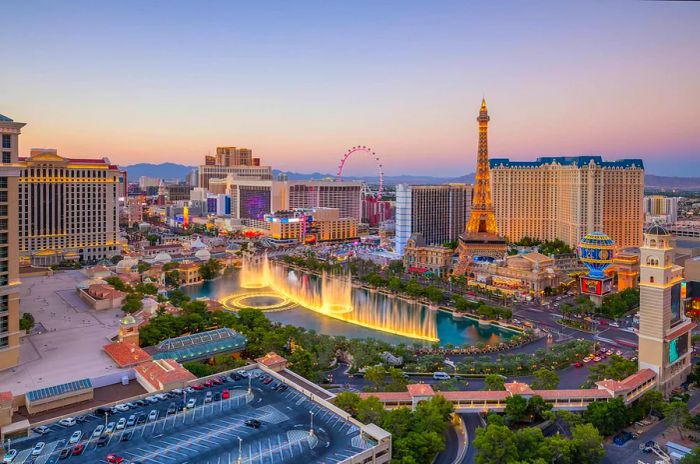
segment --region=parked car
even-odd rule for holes
[[[583,363],[579,361],[578,361],[573,365],[578,368],[579,368],[583,366]]]
[[[101,436],[104,430],[104,425],[98,425],[94,431],[93,432],[92,436],[93,438]]]
[[[434,372],[433,375],[433,379],[438,380],[448,380],[450,379],[450,375],[444,372]]]
[[[228,389],[223,389],[221,395],[222,395],[222,399],[229,399],[230,397],[230,393]]]
[[[147,418],[146,414],[140,414],[137,419],[137,424],[142,424],[146,423],[147,419]]]
[[[222,393],[216,392],[213,396],[213,401],[220,401],[222,397],[221,394]]]
[[[113,464],[121,464],[125,462],[124,458],[118,455],[114,454],[108,454],[105,459],[108,463]]]
[[[127,428],[128,427],[131,427],[135,425],[137,420],[137,419],[136,415],[130,415],[126,423]]]
[[[106,446],[109,440],[109,437],[106,435],[102,435],[97,439],[96,444],[97,447],[102,447]]]
[[[207,388],[211,388],[214,384],[215,383],[211,380],[208,380],[203,383],[203,386]]]
[[[131,439],[133,432],[134,431],[130,431],[123,433],[121,437],[120,436],[120,441],[123,442],[129,441]]]
[[[71,436],[69,439],[69,443],[71,444],[75,444],[79,442],[81,440],[82,436],[82,431],[75,431]]]
[[[75,419],[77,423],[84,423],[88,421],[89,417],[85,416],[79,416],[75,418]]]
[[[271,383],[273,380],[273,378],[268,376],[263,380],[263,384],[267,385]]]
[[[189,386],[183,390],[186,392],[189,393],[194,393],[196,391],[193,387]]]
[[[204,386],[200,384],[197,384],[191,387],[196,391],[200,391],[204,389],[205,388]]]
[[[59,454],[58,458],[62,460],[68,458],[71,454],[71,449],[69,448],[63,448]]]
[[[624,431],[619,433],[613,438],[613,441],[616,445],[621,446],[633,438],[632,434],[629,432]]]
[[[12,463],[18,453],[18,451],[14,449],[10,449],[5,455],[3,459],[3,463],[6,464]]]
[[[124,418],[120,418],[116,425],[116,430],[123,430],[126,426],[127,420]]]
[[[52,430],[47,426],[41,426],[34,428],[33,431],[41,435],[43,435],[48,433]]]
[[[278,389],[279,392],[283,392],[287,390],[288,389],[288,385],[286,384],[281,384]]]
[[[168,407],[167,412],[168,415],[173,414],[175,414],[177,411],[177,407],[176,403],[172,402],[171,402]]]
[[[77,444],[72,450],[72,455],[81,455],[84,450],[85,446],[82,444]]]
[[[173,388],[172,393],[176,395],[181,395],[183,394],[183,390],[178,388],[179,389],[174,389]]]
[[[187,408],[189,409],[193,409],[196,405],[197,400],[194,398],[192,398],[188,400],[187,404]]]
[[[156,410],[151,410],[148,416],[148,421],[155,421],[158,417],[158,411]]]
[[[259,420],[255,419],[249,419],[244,422],[244,423],[246,426],[257,429],[260,428],[261,424],[261,423]]]
[[[130,407],[128,405],[124,404],[117,404],[119,405],[115,405],[115,409],[120,412],[124,412],[129,411]]]
[[[151,404],[154,404],[158,402],[159,400],[160,399],[154,396],[150,396],[145,398],[144,399],[144,400]]]
[[[44,449],[46,444],[43,442],[37,442],[33,448],[32,447],[31,455],[34,456],[40,456]]]
[[[71,417],[67,417],[69,418],[64,418],[59,421],[59,424],[66,427],[70,427],[76,425],[77,422],[75,418]]]
[[[204,402],[207,403],[212,402],[212,393],[211,391],[207,391],[205,396],[204,398]]]
[[[238,381],[242,379],[243,377],[238,373],[232,373],[230,377],[232,381]]]
[[[139,406],[142,407],[147,405],[148,404],[145,400],[139,399],[141,400],[136,400],[134,403]]]
[[[94,410],[94,413],[99,416],[103,416],[107,414],[111,413],[111,408],[103,407],[99,407]]]
[[[106,427],[105,429],[105,433],[110,434],[114,432],[116,426],[115,422],[109,422]]]

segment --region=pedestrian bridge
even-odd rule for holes
[[[656,373],[650,369],[643,369],[621,381],[605,380],[596,383],[597,388],[585,389],[533,390],[527,383],[517,382],[505,383],[505,391],[457,391],[435,392],[429,384],[409,384],[406,392],[390,392],[360,393],[362,399],[372,396],[379,399],[386,409],[401,407],[415,408],[417,404],[434,396],[440,395],[453,404],[456,413],[481,412],[502,412],[505,408],[507,398],[518,395],[528,398],[534,396],[539,396],[555,410],[583,411],[594,401],[606,401],[620,397],[627,405],[639,398],[643,393],[654,388],[656,384]]]

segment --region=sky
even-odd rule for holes
[[[642,158],[650,174],[700,177],[700,4],[695,2],[523,1],[463,2],[390,1],[314,2],[156,1],[23,0],[3,9],[0,41],[3,45],[0,79],[0,113],[25,123],[20,151],[26,155],[31,147],[57,148],[62,155],[74,157],[109,156],[113,163],[170,162],[197,165],[218,146],[245,146],[275,168],[300,172],[335,172],[343,154],[354,145],[368,145],[379,155],[385,175],[420,174],[456,177],[474,170],[477,141],[476,114],[485,95],[491,117],[489,138],[491,156],[525,160],[541,156],[599,154],[608,159]],[[354,156],[347,164],[347,174],[370,174],[377,169],[368,157]]]

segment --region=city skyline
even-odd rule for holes
[[[233,145],[249,147],[270,165],[281,170],[334,172],[343,153],[352,145],[371,145],[382,158],[386,174],[462,175],[474,171],[477,143],[473,115],[484,95],[491,111],[491,157],[527,160],[542,156],[602,155],[606,159],[643,158],[650,174],[692,176],[700,167],[700,89],[695,82],[700,63],[683,57],[692,56],[700,31],[693,29],[700,17],[694,5],[681,3],[585,4],[575,5],[541,2],[534,6],[510,3],[505,14],[502,6],[447,4],[439,10],[417,3],[365,4],[360,10],[346,5],[275,5],[265,9],[210,1],[205,8],[181,2],[154,3],[134,9],[131,1],[94,7],[85,2],[25,2],[6,12],[9,21],[0,36],[15,45],[5,53],[9,67],[0,79],[6,89],[0,113],[27,124],[19,154],[27,156],[31,148],[55,148],[71,157],[107,156],[120,166],[146,161],[196,165],[217,146]],[[349,174],[369,173],[372,164],[357,160],[348,168]]]

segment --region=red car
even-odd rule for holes
[[[203,385],[208,388],[212,387],[213,385],[213,381],[211,380],[206,380]]]
[[[230,398],[230,394],[228,389],[224,389],[223,391],[222,389],[222,399],[228,399]]]
[[[197,384],[192,386],[192,388],[195,390],[200,391],[204,389],[204,386],[200,384]]]
[[[106,461],[111,464],[121,464],[125,462],[124,458],[118,455],[112,454],[106,456]]]
[[[583,366],[582,362],[579,361],[575,363],[574,366],[578,368],[582,367]]]
[[[223,381],[219,378],[214,378],[212,382],[214,383],[212,384],[219,385],[223,384]]]
[[[72,453],[72,455],[81,455],[84,450],[84,445],[82,444],[78,444],[73,448]]]

